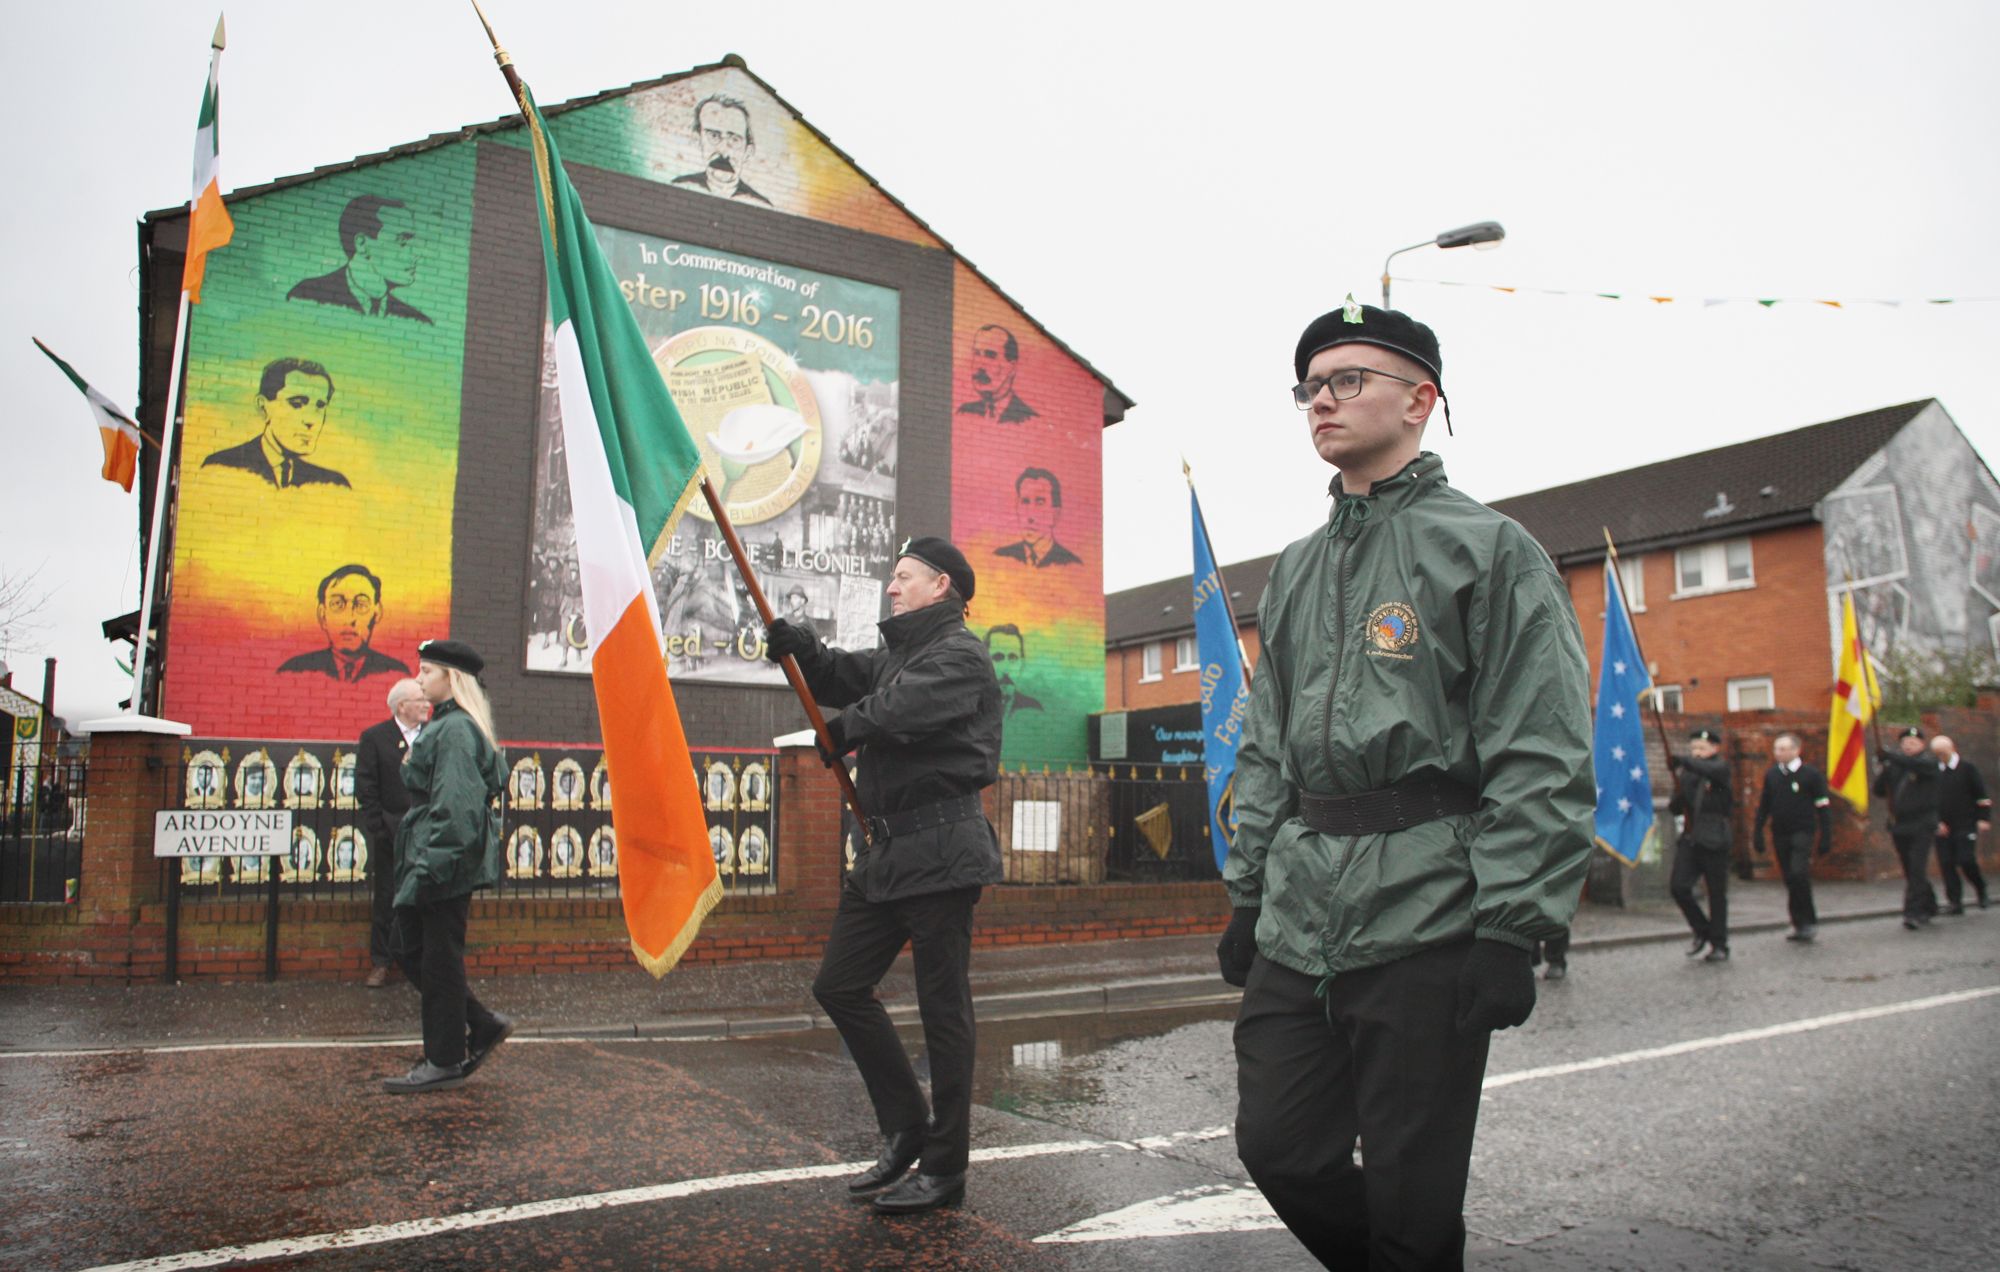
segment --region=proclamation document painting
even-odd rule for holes
[[[852,649],[874,648],[896,541],[896,480],[899,426],[900,297],[895,290],[606,226],[596,232],[773,606],[783,616],[810,623],[827,642]],[[652,575],[666,633],[670,676],[718,683],[780,684],[783,673],[762,659],[761,621],[704,502],[697,496],[657,558]],[[534,486],[525,665],[531,670],[582,673],[589,671],[551,339],[545,330]]]

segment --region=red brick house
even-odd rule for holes
[[[1852,589],[1867,646],[1879,662],[1898,654],[2000,649],[2000,484],[1940,403],[1924,399],[1494,502],[1492,506],[1522,523],[1549,552],[1568,585],[1594,669],[1602,634],[1605,532],[1617,541],[1636,629],[1668,711],[1700,713],[1766,709],[1823,711],[1830,688],[1840,593]],[[1196,700],[1190,579],[1182,576],[1107,595],[1106,706],[1114,711]],[[1257,653],[1255,612],[1276,557],[1265,556],[1223,568],[1252,663]]]

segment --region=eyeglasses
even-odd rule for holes
[[[1351,400],[1362,392],[1366,376],[1371,374],[1413,386],[1424,382],[1410,379],[1370,368],[1348,368],[1334,373],[1328,377],[1307,379],[1291,388],[1295,404],[1301,410],[1308,409],[1322,388],[1330,388],[1334,401]]]

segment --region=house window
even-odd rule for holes
[[[1199,666],[1198,643],[1194,635],[1177,637],[1175,644],[1175,664],[1174,669],[1177,673],[1197,670]]]
[[[1679,713],[1683,711],[1682,687],[1678,685],[1656,686],[1653,692],[1658,710],[1664,713]]]
[[[1618,562],[1619,585],[1630,613],[1644,613],[1646,608],[1642,557],[1621,557]]]
[[[1155,641],[1143,646],[1142,657],[1141,683],[1160,680],[1162,676],[1161,663],[1161,645]]]
[[[1755,586],[1751,542],[1747,537],[1725,541],[1696,545],[1679,549],[1676,554],[1677,598]]]
[[[1768,677],[1752,677],[1729,680],[1727,686],[1728,710],[1735,711],[1770,709],[1776,705],[1772,679]]]

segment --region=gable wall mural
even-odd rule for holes
[[[580,679],[586,665],[551,376],[539,373],[519,411],[535,422],[530,507],[453,508],[459,448],[481,444],[481,419],[460,419],[460,388],[492,351],[467,349],[465,303],[477,146],[519,146],[507,131],[238,200],[236,243],[215,256],[192,336],[165,709],[206,736],[334,740],[384,717],[383,697],[422,639],[448,630],[453,611],[452,528],[473,513],[523,544],[528,583],[512,648],[483,650],[529,673]],[[950,270],[950,313],[950,419],[904,419],[902,320],[911,299],[861,268],[805,267],[777,252],[732,241],[733,212],[702,235],[668,236],[596,218],[600,239],[776,605],[848,647],[872,647],[896,544],[909,534],[950,533],[980,573],[971,623],[992,648],[1009,700],[1008,761],[1060,764],[1084,759],[1084,714],[1102,707],[1101,382],[966,266]],[[659,184],[683,210],[690,195],[932,249],[943,246],[742,69],[723,67],[560,113],[550,122],[567,162]],[[656,572],[675,682],[749,687],[782,683],[757,649],[760,626],[710,521],[692,511]],[[950,526],[904,524],[897,490],[910,438],[950,447]],[[495,604],[491,589],[461,589],[460,606]],[[532,217],[530,204],[479,215]],[[829,233],[801,223],[799,242]]]

